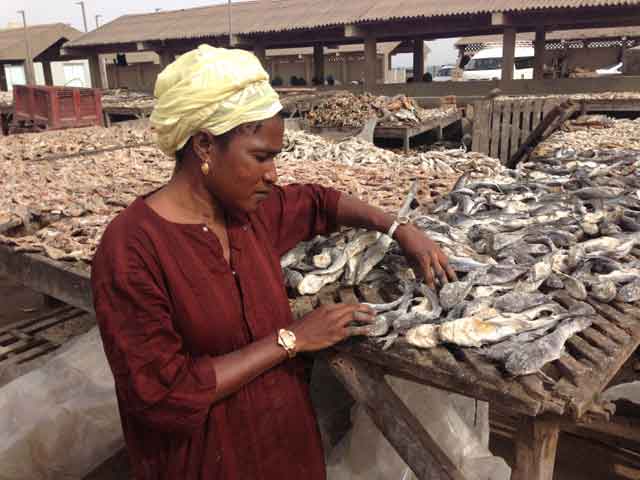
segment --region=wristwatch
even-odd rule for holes
[[[396,219],[392,224],[387,233],[388,236],[392,238],[395,232],[399,226],[404,225],[405,225],[411,222],[408,216],[401,216],[396,218]]]
[[[284,348],[290,358],[294,358],[296,355],[296,337],[294,333],[289,330],[283,329],[278,330],[278,345]]]

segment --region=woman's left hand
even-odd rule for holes
[[[432,240],[422,231],[416,227],[410,224],[399,227],[396,231],[395,238],[409,260],[413,262],[420,272],[423,276],[428,286],[434,289],[436,285],[436,278],[441,286],[450,282],[457,281],[455,272],[448,263],[447,257],[436,243]]]

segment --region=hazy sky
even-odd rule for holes
[[[11,22],[22,22],[17,10],[25,10],[28,24],[61,22],[70,24],[79,30],[83,30],[81,7],[77,5],[75,0],[0,0],[0,28],[4,28]],[[223,0],[85,0],[85,6],[89,31],[95,28],[95,15],[101,15],[100,23],[104,24],[124,14],[152,12],[157,8],[169,10],[202,6],[227,2]],[[452,47],[454,40],[444,40],[428,44],[432,50],[427,64],[438,65],[455,60],[455,53]],[[411,66],[411,55],[399,55],[393,66]]]

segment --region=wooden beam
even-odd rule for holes
[[[421,37],[418,37],[413,40],[413,76],[414,82],[421,82],[424,74],[425,67],[424,42]]]
[[[345,25],[344,30],[344,36],[347,38],[358,38],[362,39],[368,36],[368,32],[360,26],[354,25]]]
[[[436,440],[424,429],[413,414],[385,381],[382,371],[371,364],[366,364],[347,355],[337,354],[330,354],[328,358],[329,365],[334,373],[345,386],[354,399],[362,404],[370,418],[420,480],[438,480],[442,479],[461,480],[466,478]]]
[[[314,62],[313,77],[318,85],[323,85],[325,76],[324,69],[324,48],[323,44],[315,44],[313,47],[313,60]]]
[[[503,35],[503,57],[502,74],[501,81],[513,81],[515,57],[516,37],[516,29],[512,27],[505,27]]]
[[[267,65],[266,49],[263,45],[259,45],[257,44],[253,46],[253,51],[255,55],[260,61],[264,68],[266,69]]]
[[[100,62],[98,53],[88,57],[92,88],[97,88],[102,89],[106,87],[103,84],[103,79],[102,79]]]
[[[522,417],[520,425],[516,433],[515,444],[516,462],[512,480],[553,480],[553,476],[559,433],[559,425],[556,421],[542,418]]]
[[[81,271],[67,266],[61,262],[56,262],[40,255],[16,253],[9,247],[0,244],[0,275],[12,279],[28,288],[57,299],[88,312],[94,313],[90,280],[90,275],[88,271]]]
[[[158,50],[160,51],[156,51],[156,52],[160,58],[160,64],[163,70],[165,68],[175,60],[175,52],[174,52],[170,50]]]
[[[370,36],[365,39],[365,76],[364,83],[365,89],[370,91],[377,85],[377,41],[375,37]]]
[[[491,25],[498,26],[507,26],[511,25],[509,15],[503,12],[496,12],[491,14]]]
[[[6,77],[5,68],[5,64],[1,63],[0,64],[0,91],[7,91],[8,89],[7,81]],[[1,131],[0,134],[2,133]]]
[[[45,85],[49,86],[53,86],[53,78],[51,66],[51,62],[47,61],[43,61],[42,64],[43,71],[45,83]]]
[[[538,80],[542,80],[544,77],[544,73],[546,45],[546,33],[543,25],[537,28],[536,30],[534,46],[535,50],[534,79]]]
[[[517,27],[519,31],[533,31],[542,24],[549,30],[569,30],[589,27],[593,28],[623,26],[635,26],[640,25],[640,10],[635,6],[604,6],[602,7],[564,8],[529,11],[510,12],[505,16],[500,17],[493,14],[492,19],[498,21],[502,19],[504,25]]]

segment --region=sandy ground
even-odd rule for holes
[[[640,479],[640,471],[619,475],[615,473],[614,460],[614,454],[610,448],[603,444],[593,441],[588,441],[567,435],[561,436],[554,480],[619,480]],[[44,313],[48,309],[52,307],[42,296],[12,283],[6,279],[0,278],[0,326],[26,318],[31,315]],[[87,476],[84,480],[128,480],[130,471],[125,451],[120,453]],[[492,435],[491,442],[491,447],[495,454],[502,456],[512,465],[514,460],[513,445],[509,440]]]

